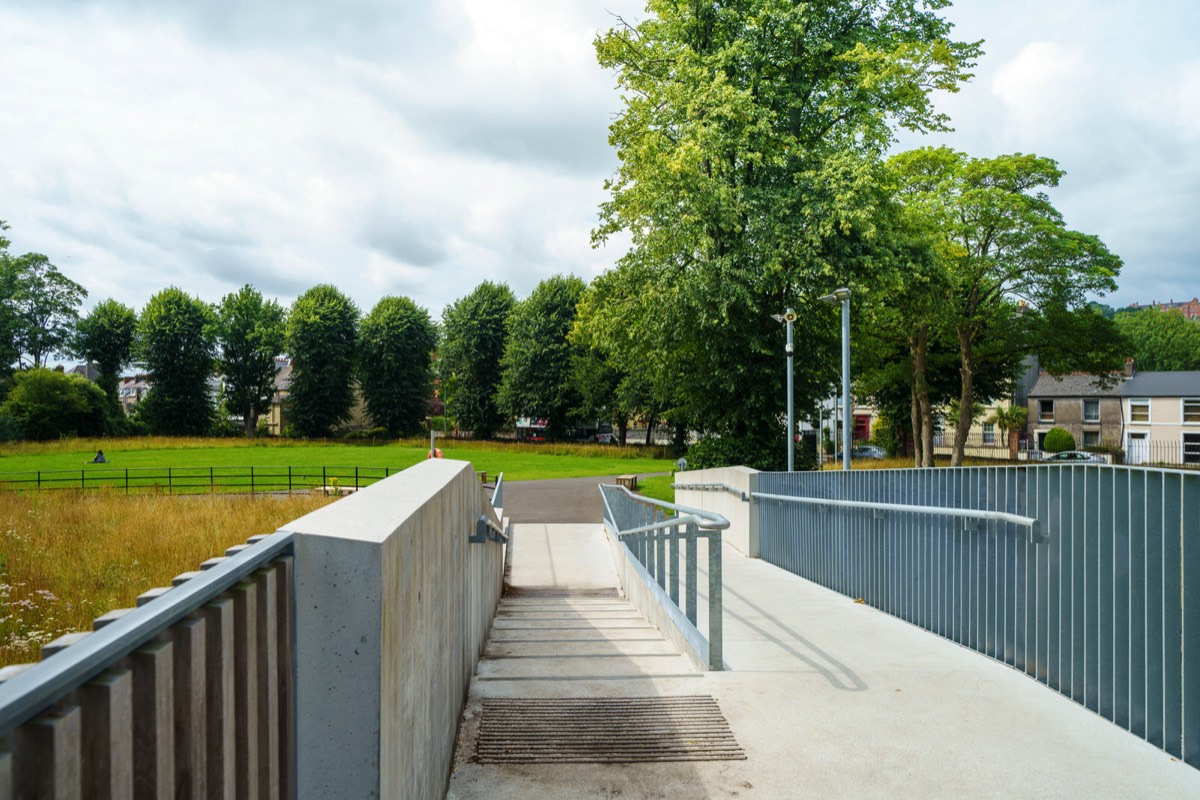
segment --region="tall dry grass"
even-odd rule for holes
[[[90,629],[92,620],[112,609],[132,606],[139,594],[156,586],[168,585],[173,575],[197,568],[201,562],[256,534],[267,533],[331,500],[325,497],[306,495],[258,498],[214,496],[182,497],[67,491],[37,494],[0,492],[0,665],[38,660],[40,647],[65,632]]]

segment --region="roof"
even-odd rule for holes
[[[1200,371],[1152,371],[1136,373],[1131,379],[1126,380],[1120,390],[1120,394],[1125,397],[1200,397]]]
[[[1120,383],[1104,388],[1096,386],[1097,376],[1084,373],[1075,373],[1056,377],[1046,373],[1041,373],[1028,393],[1029,398],[1040,397],[1119,397],[1122,393]]]

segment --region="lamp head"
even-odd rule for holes
[[[818,298],[820,301],[834,304],[848,300],[851,296],[851,290],[847,287],[842,287],[837,289],[832,293]]]

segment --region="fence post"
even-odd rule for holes
[[[125,484],[125,493],[128,494],[129,492],[129,469],[125,468],[124,472]]]
[[[41,470],[37,471],[37,488],[40,492],[41,485]]]
[[[173,494],[173,489],[172,468],[168,466],[168,494]]]
[[[357,490],[359,487],[359,469],[356,465],[355,470],[355,489]]]
[[[252,496],[255,494],[255,481],[254,468],[252,465],[250,468],[250,492]]]
[[[215,494],[215,486],[214,471],[214,467],[210,466],[210,494]]]
[[[81,471],[81,489],[86,489],[86,469]]]
[[[292,468],[289,464],[288,469],[288,491],[289,497],[292,493]]]
[[[328,481],[326,475],[326,468],[324,465],[322,468],[322,492],[325,492],[328,485]]]

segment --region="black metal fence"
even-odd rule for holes
[[[0,490],[34,491],[60,489],[123,491],[127,493],[152,492],[171,494],[242,493],[289,493],[299,491],[321,490],[331,493],[339,493],[365,487],[401,469],[386,467],[317,466],[313,467],[259,466],[112,468],[90,466],[79,470],[0,472]]]

